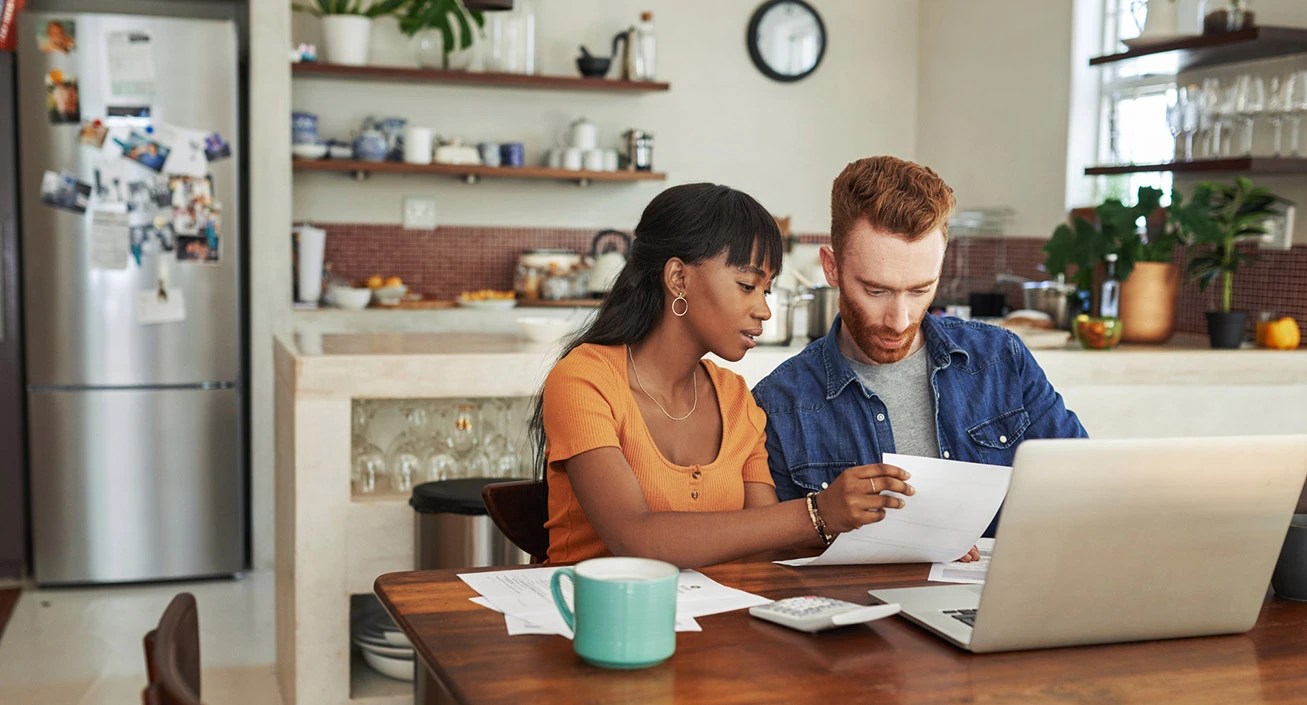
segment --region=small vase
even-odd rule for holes
[[[437,70],[446,68],[442,34],[436,29],[426,29],[413,36],[412,43],[413,53],[417,64],[422,68]]]
[[[372,27],[372,19],[357,15],[327,15],[322,18],[324,38],[324,55],[328,63],[351,65],[367,65]]]
[[[1131,274],[1121,283],[1120,313],[1123,329],[1123,342],[1156,344],[1165,343],[1172,335],[1174,330],[1176,302],[1179,290],[1180,276],[1179,268],[1171,263],[1137,262]]]
[[[1210,343],[1212,348],[1225,349],[1236,349],[1240,347],[1243,340],[1247,322],[1248,314],[1242,311],[1229,312],[1213,311],[1207,311],[1206,316]]]

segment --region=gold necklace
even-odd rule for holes
[[[686,419],[694,412],[697,407],[697,364],[695,370],[692,370],[693,390],[693,401],[692,408],[684,416],[678,417],[672,416],[643,386],[639,378],[631,347],[628,344],[628,356],[631,362],[632,370],[638,386],[642,392],[646,394],[664,414],[668,418],[674,421],[680,421]]]

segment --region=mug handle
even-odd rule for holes
[[[575,616],[572,610],[568,608],[564,600],[560,581],[565,574],[573,585],[573,592],[575,588],[575,571],[569,567],[563,567],[554,572],[551,577],[551,590],[555,604],[569,629],[575,632]]]

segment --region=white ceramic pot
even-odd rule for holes
[[[329,15],[322,17],[324,37],[324,52],[327,63],[351,65],[366,65],[368,61],[372,24],[372,18],[356,15]]]
[[[1146,22],[1141,37],[1167,36],[1177,33],[1177,15],[1176,0],[1149,0],[1147,7]]]

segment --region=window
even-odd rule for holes
[[[1169,90],[1174,87],[1175,57],[1156,55],[1102,66],[1101,113],[1098,158],[1102,164],[1153,163],[1174,161],[1175,142],[1167,126],[1166,111]],[[1142,32],[1147,11],[1147,0],[1103,0],[1104,19],[1102,54],[1114,54],[1124,50],[1121,40],[1138,36]],[[1138,187],[1153,186],[1164,191],[1164,203],[1168,202],[1173,175],[1167,171],[1099,177],[1098,192],[1100,199],[1116,198],[1133,203]],[[1179,0],[1182,13],[1196,1]],[[1193,7],[1192,15],[1197,16],[1197,8]]]

